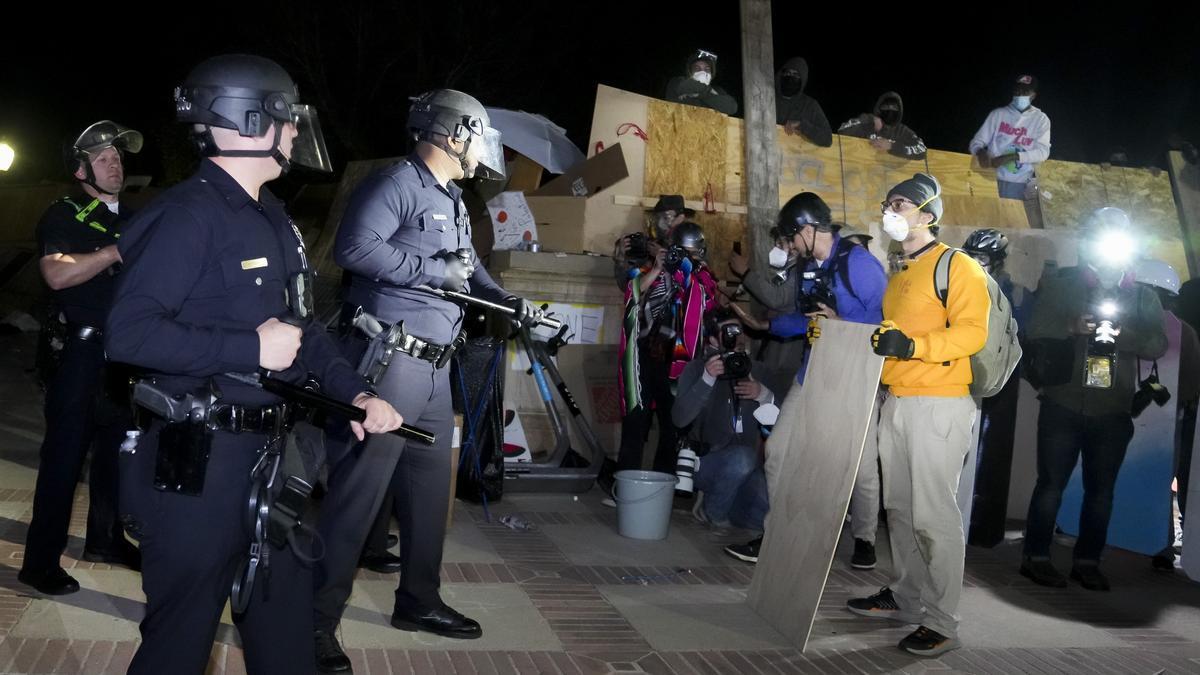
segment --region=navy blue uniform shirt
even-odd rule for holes
[[[439,289],[445,278],[445,263],[435,255],[467,248],[476,269],[466,292],[497,303],[511,296],[494,281],[480,263],[472,247],[469,218],[461,198],[462,190],[452,182],[441,186],[418,155],[413,155],[362,180],[352,195],[338,229],[334,250],[335,262],[354,274],[346,300],[391,324],[403,319],[406,332],[438,344],[449,344],[457,333],[464,315],[459,305],[414,288],[424,284]]]
[[[197,387],[213,376],[227,403],[264,404],[278,401],[274,396],[218,375],[224,372],[254,373],[259,364],[259,339],[255,329],[270,317],[281,318],[288,314],[284,288],[290,276],[307,268],[303,242],[281,202],[264,188],[256,202],[226,171],[205,159],[194,175],[163,193],[135,217],[120,240],[119,249],[125,263],[107,325],[105,346],[110,359],[149,368],[171,392],[182,393]],[[279,377],[297,384],[310,372],[318,377],[325,392],[345,402],[369,388],[341,354],[322,326],[312,323],[304,329],[301,348],[293,366]]]
[[[121,208],[118,213],[113,213],[104,202],[82,193],[76,196],[63,198],[53,203],[43,215],[37,226],[37,236],[41,257],[56,254],[90,254],[118,242],[122,226],[133,212]],[[62,307],[69,323],[102,328],[111,304],[118,266],[114,264],[82,284],[52,292],[53,301]]]

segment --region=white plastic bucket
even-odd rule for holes
[[[660,540],[666,538],[669,530],[670,516],[677,477],[670,474],[646,471],[625,470],[616,472],[613,498],[617,505],[618,531],[624,537],[646,540]]]

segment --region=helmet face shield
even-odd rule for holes
[[[292,119],[296,126],[297,135],[293,141],[290,161],[295,164],[323,172],[332,172],[333,168],[325,142],[316,109],[312,106],[301,104],[291,104],[290,109]]]
[[[90,155],[112,146],[123,152],[139,153],[143,145],[143,137],[141,133],[107,120],[104,120],[93,124],[83,131],[73,144],[75,148]]]
[[[491,127],[485,127],[481,136],[472,136],[471,145],[471,151],[475,154],[478,164],[475,170],[475,176],[485,179],[494,180],[503,180],[505,176],[505,165],[503,149],[501,138],[501,132]]]

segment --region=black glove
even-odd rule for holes
[[[530,301],[517,296],[511,296],[504,300],[503,304],[515,310],[515,312],[511,319],[525,327],[531,327],[537,324],[544,314],[543,310],[537,307]]]
[[[910,359],[915,351],[915,342],[900,330],[886,322],[871,335],[871,342],[874,353],[887,357],[894,357],[902,359]]]
[[[462,292],[466,287],[467,280],[474,274],[474,268],[470,263],[470,255],[462,255],[463,251],[457,252],[444,252],[433,256],[445,262],[444,278],[440,288],[445,291]]]

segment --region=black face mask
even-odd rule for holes
[[[883,124],[889,126],[897,124],[901,119],[901,112],[897,110],[882,110],[879,114],[880,119],[882,120]]]
[[[780,93],[785,97],[791,97],[801,92],[803,85],[801,78],[797,76],[783,76],[780,82]]]

